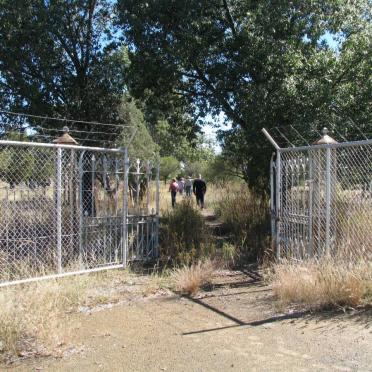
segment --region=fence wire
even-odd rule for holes
[[[75,146],[51,146],[47,144],[22,144],[9,141],[0,141],[0,284],[5,284],[13,281],[109,267],[122,266],[129,260],[143,260],[156,257],[157,253],[159,219],[157,202],[159,189],[158,168],[147,161],[136,161],[137,168],[133,170],[124,150],[92,149]]]
[[[286,257],[300,259],[311,257],[319,258],[325,255],[350,261],[370,261],[372,257],[372,140],[332,145],[321,145],[298,148],[278,149],[276,161],[272,161],[272,211],[273,221],[272,226],[276,244],[278,257]]]

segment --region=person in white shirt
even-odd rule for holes
[[[193,182],[192,178],[190,176],[188,177],[187,178],[185,182],[185,187],[186,195],[187,197],[191,197],[192,194],[191,193]]]

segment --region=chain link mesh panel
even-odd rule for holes
[[[159,222],[156,201],[158,190],[156,186],[159,181],[154,167],[147,162],[138,162],[139,168],[133,168],[125,159],[125,151],[92,150],[78,147],[71,148],[42,145],[21,145],[0,141],[0,284],[31,278],[122,265],[131,259],[141,260],[156,257],[158,229]],[[131,187],[136,189],[136,194],[130,191]]]
[[[288,257],[298,259],[309,257],[319,258],[325,255],[355,261],[363,260],[367,261],[372,259],[372,141],[365,141],[361,143],[332,146],[316,146],[306,149],[280,150],[279,171],[277,161],[273,169],[279,180],[275,187],[277,192],[276,209],[277,224],[275,229],[278,249],[281,257]]]

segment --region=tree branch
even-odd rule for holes
[[[193,66],[198,75],[199,78],[212,93],[213,95],[217,100],[223,108],[226,114],[243,127],[247,126],[246,125],[246,122],[240,117],[230,105],[223,96],[214,86],[209,80],[203,73],[199,67],[194,63],[193,62]]]
[[[234,37],[235,39],[237,36],[237,34],[233,18],[229,9],[228,3],[227,0],[223,0],[223,6],[226,12],[226,14],[228,21],[230,25],[231,30]]]

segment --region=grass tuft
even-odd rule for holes
[[[282,305],[299,304],[309,309],[322,309],[338,307],[355,307],[369,300],[372,276],[372,266],[368,263],[356,265],[348,264],[344,262],[332,260],[325,258],[319,261],[306,261],[293,263],[289,261],[280,263],[275,265],[271,279],[274,291]]]
[[[210,259],[203,261],[198,261],[197,263],[177,269],[172,273],[172,277],[174,285],[174,289],[181,294],[194,295],[205,285],[211,282],[215,269],[215,265]]]

